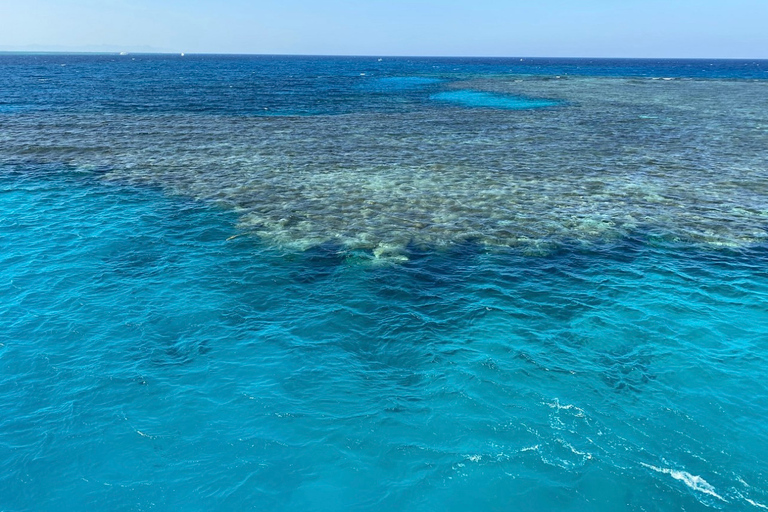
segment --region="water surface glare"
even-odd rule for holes
[[[4,56],[0,60],[0,510],[524,510],[761,510],[768,507],[768,378],[768,247],[766,243],[768,115],[764,62],[388,59],[192,56]],[[522,110],[445,98],[556,100],[558,105]]]

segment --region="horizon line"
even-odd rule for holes
[[[514,55],[503,56],[483,55],[397,55],[375,54],[314,54],[292,53],[208,52],[152,51],[111,50],[107,51],[89,50],[78,51],[72,50],[28,50],[0,50],[0,55],[6,54],[47,55],[110,55],[118,56],[135,55],[182,56],[242,56],[265,57],[308,57],[331,58],[380,58],[403,59],[411,58],[424,59],[577,59],[584,60],[588,59],[601,60],[687,60],[694,61],[698,60],[717,61],[768,61],[768,57],[761,58],[741,57],[616,57],[594,56],[536,56]]]

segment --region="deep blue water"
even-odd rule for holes
[[[0,55],[0,468],[0,510],[762,510],[768,507],[768,160],[768,63],[757,61],[642,61],[523,59],[407,59],[283,57]]]

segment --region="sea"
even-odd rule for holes
[[[5,54],[0,55],[0,511],[645,511],[768,511],[768,61],[158,55]]]

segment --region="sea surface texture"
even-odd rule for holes
[[[4,55],[0,64],[0,511],[641,511],[768,511],[768,61],[342,58],[146,55]]]

